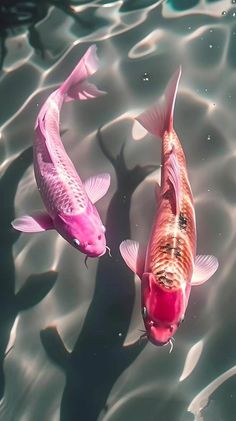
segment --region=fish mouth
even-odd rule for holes
[[[104,252],[100,253],[102,254],[91,253],[86,251],[85,253],[88,258],[98,258],[104,255],[106,253]]]
[[[168,344],[170,339],[169,339],[166,341],[161,341],[154,338],[148,331],[149,330],[144,330],[146,331],[141,331],[143,332],[139,339],[141,340],[146,338],[147,339],[154,345],[156,346],[160,346],[160,347]]]
[[[104,250],[101,254],[100,253],[98,257],[99,257],[103,256],[106,252],[107,250],[110,257],[112,257],[110,248],[107,246],[106,245]]]
[[[149,341],[156,346],[162,346],[167,345],[172,337],[176,330],[175,325],[163,324],[158,322],[150,321],[149,320],[148,327],[146,323],[147,335]]]
[[[98,257],[99,257],[103,256],[106,252],[106,247],[105,250],[103,252],[98,255]]]
[[[87,257],[94,258],[98,258],[102,256],[106,253],[106,249],[99,254],[93,253],[86,251],[86,253]]]
[[[166,341],[161,341],[156,339],[151,336],[148,336],[148,340],[154,345],[156,346],[160,346],[160,347],[168,344],[169,343],[169,339]]]

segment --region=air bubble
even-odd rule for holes
[[[150,76],[146,71],[142,76],[142,81],[145,82],[149,82],[150,80]]]
[[[213,48],[213,45],[211,44],[210,43],[209,48]]]
[[[208,134],[207,139],[209,142],[211,140],[211,136],[212,135]]]

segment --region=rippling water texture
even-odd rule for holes
[[[233,421],[236,413],[236,325],[235,310],[236,186],[235,112],[236,102],[236,1],[191,0],[155,1],[127,0],[61,1],[37,1],[2,2],[1,13],[0,138],[1,247],[0,258],[0,419],[4,421],[96,421],[163,421]],[[159,348],[138,339],[143,325],[140,312],[140,283],[125,266],[118,252],[118,244],[128,236],[140,240],[147,238],[154,211],[154,180],[160,176],[160,143],[150,136],[140,143],[133,142],[133,117],[152,103],[162,92],[168,80],[180,63],[183,70],[176,106],[175,125],[185,150],[196,207],[199,254],[214,254],[219,258],[220,268],[212,279],[203,286],[193,288],[185,320],[175,337],[174,349],[170,355],[168,347]],[[33,176],[32,151],[33,127],[38,110],[48,95],[66,77],[83,53],[93,43],[97,44],[101,67],[95,78],[97,85],[109,94],[96,100],[67,104],[62,111],[62,139],[82,179],[107,170],[113,178],[109,194],[97,204],[107,228],[107,237],[113,257],[105,256],[98,260],[89,260],[86,270],[83,256],[52,231],[40,234],[20,235],[9,228],[13,217],[43,207]]]

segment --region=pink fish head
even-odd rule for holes
[[[188,299],[189,291],[187,293],[180,288],[176,289],[169,289],[162,287],[156,278],[152,273],[144,273],[142,277],[142,300],[143,318],[148,339],[156,345],[164,345],[170,341],[183,319]]]
[[[89,257],[98,257],[103,255],[106,251],[106,247],[105,228],[95,207],[91,204],[87,207],[90,208],[76,215],[61,214],[56,217],[54,221],[54,225],[58,232],[72,245],[77,249]]]

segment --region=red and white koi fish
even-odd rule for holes
[[[156,345],[163,345],[170,341],[184,317],[192,285],[202,284],[214,274],[218,267],[218,260],[213,256],[196,256],[196,236],[195,213],[192,194],[187,172],[185,157],[181,144],[173,127],[173,117],[175,100],[181,72],[180,67],[170,80],[165,92],[164,98],[145,112],[138,116],[137,120],[149,132],[162,139],[162,155],[161,186],[156,188],[158,205],[152,229],[145,256],[142,257],[141,249],[139,243],[129,240],[123,241],[120,246],[120,252],[126,263],[141,279],[142,310],[147,338]]]
[[[102,256],[106,250],[105,228],[101,221],[100,217],[94,203],[106,194],[110,184],[110,175],[106,173],[92,177],[83,183],[75,169],[64,148],[60,136],[59,123],[60,110],[64,101],[79,100],[85,100],[102,95],[104,92],[98,90],[96,86],[88,82],[87,78],[96,72],[98,68],[98,61],[96,53],[96,46],[92,45],[87,51],[69,76],[60,87],[51,94],[42,107],[36,120],[34,146],[34,170],[38,188],[47,211],[23,216],[14,220],[11,225],[19,231],[28,232],[39,232],[54,229],[72,245],[86,255],[91,257]]]

